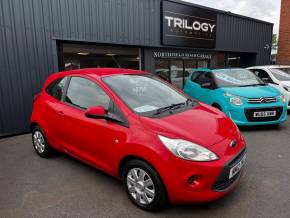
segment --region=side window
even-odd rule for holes
[[[48,86],[46,89],[47,94],[48,94],[55,98],[59,100],[61,100],[62,94],[63,96],[64,87],[66,83],[67,79],[67,77],[65,77],[54,81],[49,85]]]
[[[268,73],[263,70],[257,69],[253,70],[252,70],[256,76],[257,76],[265,82],[271,83],[273,82],[271,78]]]
[[[109,97],[98,85],[91,81],[87,79],[80,77],[72,77],[70,81],[69,85],[65,99],[65,102],[82,109],[86,109],[89,107],[94,106],[98,106],[98,105],[102,106],[107,110],[109,109],[110,99]]]
[[[193,72],[191,77],[191,81],[199,84],[199,80],[200,74],[199,72]]]
[[[212,82],[211,76],[207,73],[203,73],[199,78],[199,80],[200,84]]]

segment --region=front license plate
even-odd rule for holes
[[[241,161],[239,162],[235,165],[235,166],[230,169],[229,178],[230,179],[236,175],[238,173],[239,173],[245,164],[246,162],[246,156],[245,154]]]
[[[261,111],[259,112],[254,112],[254,118],[265,117],[271,117],[276,116],[276,111]]]

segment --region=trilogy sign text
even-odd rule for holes
[[[163,1],[162,23],[163,27],[162,36],[162,41],[164,45],[187,46],[198,48],[215,48],[216,30],[216,13],[205,9],[193,7],[185,5],[178,3]]]
[[[182,19],[177,17],[165,16],[164,17],[168,22],[167,24],[170,29],[170,27],[184,29],[188,30],[201,31],[206,32],[210,31],[212,34],[216,26],[217,25],[205,22],[200,22],[196,20],[191,23],[191,25],[188,25],[188,22],[189,23],[187,19]]]

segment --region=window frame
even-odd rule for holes
[[[261,80],[263,81],[262,77],[258,76],[255,72],[258,72],[258,74],[263,73],[267,74],[270,80],[270,82],[268,83],[274,84],[275,84],[275,83],[270,73],[263,69],[252,69],[249,71],[252,71],[256,77],[257,77]]]
[[[69,77],[67,76],[62,76],[64,77],[60,77],[50,82],[45,88],[45,93],[52,98],[56,100],[61,102],[63,98],[64,93],[66,92],[67,86],[69,79]],[[62,93],[61,94],[60,99],[57,98],[50,93],[48,92],[48,88],[49,89],[53,86],[54,86],[63,80],[64,79],[66,79],[65,83],[63,87]]]
[[[201,76],[201,72],[199,71],[195,71],[191,74],[190,81],[194,83],[199,84],[196,80],[197,79]],[[195,76],[195,77],[193,80],[194,75]],[[194,74],[199,74],[197,75]]]
[[[70,75],[72,76],[68,76],[68,78],[67,83],[65,87],[65,92],[64,90],[63,95],[61,101],[62,102],[67,105],[82,111],[86,111],[88,109],[85,109],[76,105],[70,103],[65,101],[65,96],[66,98],[67,93],[71,80],[73,77],[77,77],[88,80],[89,81],[93,83],[101,89],[108,97],[110,99],[108,109],[105,110],[108,112],[110,112],[112,110],[114,102],[112,97],[96,82],[91,79],[87,77],[85,77],[81,75]]]

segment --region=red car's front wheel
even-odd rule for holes
[[[160,209],[165,205],[167,201],[167,197],[166,190],[162,181],[160,177],[156,171],[147,163],[143,161],[139,160],[131,160],[125,165],[123,172],[123,180],[126,191],[130,199],[134,204],[143,209],[152,211]]]

